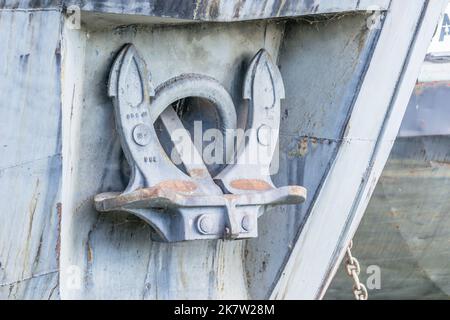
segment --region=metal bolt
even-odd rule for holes
[[[198,230],[203,234],[211,234],[213,230],[213,220],[207,215],[203,215],[199,217],[197,224]]]
[[[149,144],[150,143],[151,135],[151,128],[144,124],[139,124],[134,127],[133,132],[133,138],[136,143],[141,146],[145,146]]]
[[[246,214],[242,219],[241,224],[242,227],[245,231],[250,232],[251,232],[254,226],[253,219],[249,216],[251,215]]]

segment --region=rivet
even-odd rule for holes
[[[197,224],[198,230],[203,234],[211,234],[213,230],[213,220],[207,215],[203,215],[199,217]]]
[[[250,232],[251,232],[254,226],[253,225],[253,219],[249,216],[251,215],[246,214],[242,219],[241,224],[242,227],[245,231]]]

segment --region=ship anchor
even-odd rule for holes
[[[213,177],[190,139],[184,140],[183,151],[172,134],[175,130],[185,130],[177,112],[170,106],[175,102],[188,97],[196,97],[207,99],[215,106],[226,135],[237,127],[236,110],[230,94],[216,79],[200,74],[186,74],[170,79],[154,90],[146,64],[133,44],[127,44],[119,53],[111,69],[107,93],[113,100],[117,130],[119,134],[122,148],[131,170],[130,180],[124,192],[108,192],[97,195],[94,200],[96,209],[101,212],[126,212],[136,215],[148,223],[155,230],[155,240],[170,242],[206,239],[240,239],[258,237],[257,219],[268,205],[300,204],[306,199],[306,189],[300,186],[275,187],[270,177],[270,164],[276,148],[280,121],[280,100],[284,98],[284,88],[279,70],[265,50],[261,49],[252,60],[244,80],[243,97],[248,103],[248,139],[226,159],[232,159],[219,174]],[[166,153],[155,131],[154,124],[157,119],[161,120],[173,143],[186,171],[180,170]],[[248,161],[249,154],[256,154],[257,163]],[[227,150],[232,139],[225,137]],[[186,142],[192,155],[186,155]]]

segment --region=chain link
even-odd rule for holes
[[[361,271],[359,262],[352,254],[351,250],[353,246],[353,240],[351,240],[349,245],[346,251],[346,255],[345,268],[348,275],[350,277],[353,279],[354,284],[352,289],[356,300],[368,300],[368,292],[366,286],[360,282],[359,276]]]

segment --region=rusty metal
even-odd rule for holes
[[[143,219],[153,227],[159,240],[170,242],[201,239],[239,239],[257,237],[257,220],[266,205],[295,204],[303,202],[306,196],[306,189],[300,186],[274,187],[270,177],[270,163],[276,150],[280,117],[280,101],[284,96],[284,88],[279,71],[266,51],[260,50],[251,62],[244,84],[244,99],[248,100],[250,133],[249,140],[245,142],[232,153],[226,155],[226,160],[233,160],[213,179],[190,137],[183,145],[193,152],[193,159],[189,158],[173,136],[174,131],[184,130],[182,122],[171,105],[181,99],[192,97],[201,97],[212,102],[220,117],[220,127],[225,134],[227,153],[233,140],[227,137],[230,131],[236,129],[236,111],[231,97],[222,85],[213,78],[197,74],[186,74],[169,80],[154,90],[146,64],[133,45],[128,44],[121,50],[111,69],[108,92],[114,103],[117,129],[126,158],[131,168],[131,176],[127,188],[121,193],[103,193],[95,196],[95,205],[98,211],[104,212],[119,211],[131,213]],[[158,118],[162,121],[187,172],[180,171],[166,153],[157,136],[153,125]],[[246,163],[245,155],[257,149],[258,161],[254,163]]]
[[[230,182],[231,187],[235,189],[244,190],[266,190],[271,189],[271,188],[270,184],[265,181],[261,180],[251,179],[238,179]]]

